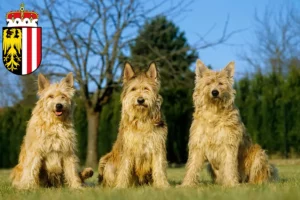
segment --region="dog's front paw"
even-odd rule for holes
[[[239,183],[233,182],[226,182],[228,183],[224,183],[223,186],[226,187],[234,187],[239,186]]]
[[[70,186],[70,188],[75,189],[83,189],[84,188],[82,184],[83,183],[78,182],[74,182],[68,186]]]
[[[29,181],[24,182],[26,181],[22,182],[21,182],[17,184],[12,185],[18,189],[23,190],[37,189],[39,186],[38,184],[33,181],[29,182]]]
[[[154,186],[155,188],[164,189],[170,188],[170,184],[167,182],[164,182],[160,183],[154,183]]]
[[[129,187],[125,184],[120,183],[116,185],[115,188],[116,189],[124,189]]]
[[[192,187],[196,187],[199,185],[197,183],[191,182],[183,182],[182,184],[178,185],[176,185],[176,188],[183,188]]]

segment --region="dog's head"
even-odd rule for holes
[[[220,71],[214,71],[207,68],[198,58],[196,65],[196,76],[195,83],[194,100],[195,104],[212,104],[217,105],[223,107],[233,103],[235,95],[235,90],[233,89],[233,85],[234,79],[233,81],[234,69],[234,62],[230,62],[225,68]]]
[[[155,63],[151,63],[147,71],[145,72],[135,72],[130,64],[126,62],[123,74],[123,90],[121,98],[122,98],[122,107],[125,112],[132,112],[136,115],[145,114],[154,109],[157,109],[158,103],[160,108],[160,106],[162,99],[158,94],[160,86],[157,69]]]
[[[72,98],[74,94],[75,90],[73,86],[74,82],[72,73],[70,73],[58,83],[50,84],[50,82],[46,79],[44,75],[40,74],[39,73],[38,80],[38,94],[40,97],[40,101],[42,105],[44,113],[45,112],[47,112],[59,119],[64,119],[69,116],[71,115],[72,107]]]

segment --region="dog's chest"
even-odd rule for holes
[[[201,149],[205,155],[205,157],[209,160],[219,159],[220,156],[223,155],[226,147],[226,141],[229,140],[228,136],[224,130],[226,130],[222,126],[211,123],[211,124],[204,120],[198,120],[193,122],[193,130],[191,130],[193,133],[191,140],[192,145],[199,149]]]
[[[49,152],[45,158],[44,157],[43,164],[45,166],[43,166],[48,173],[48,176],[52,174],[52,173],[57,174],[61,174],[63,170],[62,162],[63,156],[64,155],[54,152],[50,153]]]
[[[234,127],[228,123],[224,120],[220,119],[218,123],[210,123],[210,121],[205,119],[197,120],[195,134],[198,141],[198,148],[203,150],[205,156],[214,167],[214,168],[218,168],[220,163],[227,155],[228,149],[232,148],[233,146],[237,146],[240,141],[240,137],[241,133]]]
[[[147,131],[143,132],[135,131],[128,131],[125,135],[125,141],[124,139],[125,144],[124,145],[125,149],[129,150],[131,154],[136,156],[137,157],[150,158],[151,156],[154,152],[156,148],[155,147],[157,144],[155,140],[156,133],[153,131]]]
[[[225,142],[224,141],[228,140],[228,136],[224,130],[224,127],[220,126],[221,125],[212,124],[201,121],[197,121],[195,133],[195,139],[200,141],[198,143],[203,147],[203,146],[206,147],[217,145],[221,145]]]
[[[69,152],[73,150],[74,142],[74,135],[73,131],[62,126],[58,125],[56,126],[51,128],[45,131],[45,133],[43,136],[43,141],[42,148],[41,148],[44,152],[46,154],[54,152],[66,153]]]

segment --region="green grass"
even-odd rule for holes
[[[44,199],[42,200],[70,199],[74,200],[79,199],[128,199],[132,200],[157,199],[169,199],[173,200],[180,199],[228,199],[232,200],[249,199],[254,200],[279,199],[290,200],[300,199],[300,161],[293,162],[285,161],[281,161],[277,163],[281,180],[279,182],[260,185],[243,184],[233,188],[226,188],[212,183],[204,169],[201,173],[201,184],[196,188],[175,188],[175,185],[180,183],[184,175],[184,168],[172,168],[168,169],[168,178],[172,186],[170,189],[162,190],[153,188],[148,186],[146,187],[133,188],[121,190],[102,188],[98,186],[86,188],[80,191],[66,188],[60,188],[56,189],[52,188],[44,188],[36,190],[26,191],[19,191],[11,187],[9,176],[10,170],[0,170],[0,199],[10,200],[25,199]],[[96,174],[89,182],[92,183],[96,183]]]

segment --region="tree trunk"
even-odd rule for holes
[[[94,109],[88,108],[87,109],[87,113],[88,133],[88,138],[87,143],[88,141],[87,148],[86,163],[86,167],[90,167],[97,168],[98,158],[98,143],[97,145],[98,138],[99,118],[99,112],[94,111]]]

